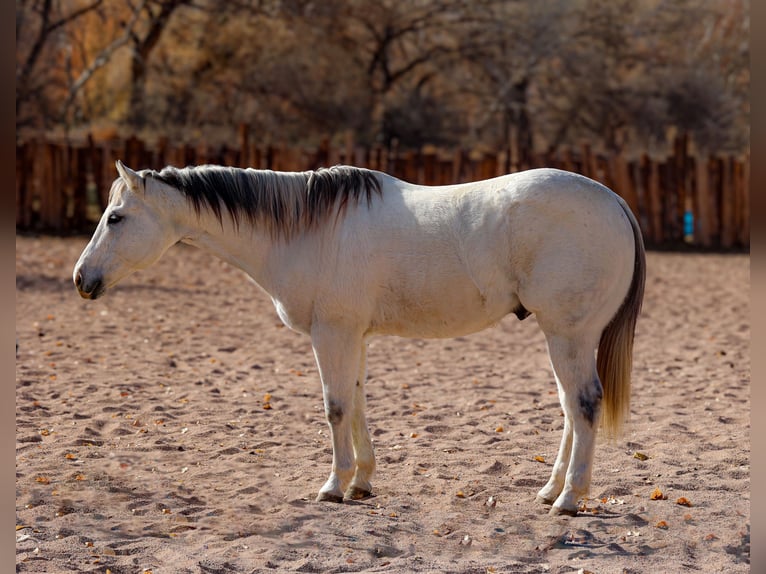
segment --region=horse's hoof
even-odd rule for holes
[[[346,493],[346,498],[353,500],[359,500],[367,498],[371,496],[371,490],[359,488],[360,487],[350,487]]]
[[[331,493],[320,492],[316,498],[316,502],[324,502],[343,503],[343,496]]]
[[[578,512],[577,509],[567,509],[553,505],[549,511],[549,515],[554,516],[577,516]]]
[[[541,504],[551,506],[555,501],[555,499],[549,499],[538,495],[535,500],[535,502]]]

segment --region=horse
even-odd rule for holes
[[[456,337],[484,330],[513,312],[520,321],[533,314],[544,336],[564,415],[563,433],[551,476],[535,498],[553,514],[575,515],[590,486],[597,430],[617,437],[629,412],[634,333],[643,298],[646,268],[644,244],[638,222],[623,199],[604,185],[579,174],[548,168],[531,169],[476,182],[442,186],[419,186],[378,171],[345,165],[302,172],[286,172],[207,165],[134,171],[118,160],[106,210],[73,270],[73,281],[82,298],[97,299],[123,278],[156,262],[168,248],[179,242],[202,248],[243,271],[271,297],[277,314],[287,327],[309,336],[322,384],[324,410],[332,439],[332,469],[315,500],[336,502],[370,497],[376,462],[365,416],[366,349],[369,337],[386,335],[421,338]]]

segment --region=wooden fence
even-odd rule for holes
[[[114,163],[118,158],[135,169],[210,163],[284,171],[299,171],[344,163],[380,170],[411,182],[436,185],[478,180],[533,167],[555,167],[581,173],[604,183],[622,196],[638,216],[647,245],[653,247],[672,247],[686,244],[701,248],[748,250],[750,245],[749,157],[698,155],[683,135],[674,139],[672,153],[662,159],[645,154],[632,159],[620,154],[597,154],[587,145],[553,154],[520,153],[513,148],[497,152],[457,150],[447,152],[429,147],[416,151],[377,147],[368,148],[357,146],[349,139],[344,146],[332,146],[326,141],[314,149],[253,145],[243,126],[236,146],[211,147],[206,145],[172,144],[163,138],[151,146],[134,137],[123,141],[96,142],[90,137],[80,144],[32,141],[16,146],[16,230],[64,234],[90,232],[106,204],[109,188],[116,175]]]

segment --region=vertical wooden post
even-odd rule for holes
[[[336,165],[343,163],[342,162],[341,158],[343,154],[338,145],[332,145],[331,141],[328,150],[328,161],[326,167],[330,167]]]
[[[28,182],[28,169],[27,160],[28,144],[24,143],[16,146],[16,156],[15,160],[16,168],[16,228],[23,228],[27,227],[26,200],[28,192],[27,186]]]
[[[61,147],[52,143],[48,143],[44,146],[45,162],[45,169],[43,179],[43,190],[41,207],[42,223],[44,229],[56,232],[61,232],[63,228],[64,198],[65,193],[62,174],[62,166],[63,156]]]
[[[509,148],[507,153],[508,155],[509,173],[520,171],[522,169],[521,162],[521,154],[519,149],[518,132],[517,126],[511,124],[508,129],[508,140]]]
[[[742,199],[741,204],[741,212],[739,228],[739,240],[742,246],[750,246],[750,197],[749,193],[750,187],[750,157],[748,153],[742,160],[741,169],[741,176],[739,180],[739,187],[740,195]]]
[[[88,147],[78,147],[74,150],[73,161],[71,164],[73,179],[73,204],[72,225],[75,231],[84,231],[87,227],[87,196],[88,172],[87,168],[88,152]]]
[[[251,148],[251,157],[248,165],[253,167],[257,169],[264,169],[264,155],[263,150],[259,147],[252,145]]]
[[[370,156],[371,154],[369,149],[359,145],[356,145],[354,149],[353,165],[360,167],[366,168],[370,168],[371,157]]]
[[[675,239],[683,238],[683,225],[684,215],[687,203],[686,197],[691,194],[691,176],[693,172],[689,155],[689,147],[694,147],[694,142],[689,139],[688,133],[675,133],[672,141],[673,149],[673,156],[671,162],[673,166],[674,182],[674,194],[669,195],[668,215],[671,221]]]
[[[562,151],[561,169],[568,171],[576,171],[571,149],[568,147]]]
[[[370,156],[369,165],[370,169],[381,171],[386,171],[383,167],[383,158],[384,156],[382,148],[380,145],[376,145],[370,149]]]
[[[412,151],[407,151],[405,154],[405,162],[403,180],[414,183],[421,183],[422,179],[421,173],[420,156]]]
[[[695,235],[696,243],[705,247],[710,247],[712,243],[711,214],[711,202],[709,163],[701,157],[697,157],[695,163],[695,181],[696,181],[694,202],[695,206]]]
[[[638,198],[632,183],[628,169],[628,164],[621,152],[616,152],[611,157],[609,161],[609,169],[611,175],[613,190],[624,199],[637,218],[639,217],[639,209]]]
[[[103,150],[96,147],[93,136],[90,132],[87,136],[87,151],[91,174],[96,191],[96,199],[98,203],[98,209],[100,213],[106,206],[102,202],[103,194],[103,190],[105,186],[103,162],[104,160]]]
[[[389,144],[388,151],[386,155],[386,161],[387,173],[396,177],[401,177],[401,173],[399,169],[398,161],[399,149],[399,143],[397,138],[392,138]]]
[[[730,156],[723,159],[723,164],[721,194],[720,209],[720,238],[721,246],[725,248],[730,248],[734,245],[735,229],[735,210],[739,199],[735,181],[735,171],[734,158]]]
[[[593,179],[598,179],[596,164],[596,159],[592,151],[590,144],[586,142],[584,142],[581,147],[582,159],[582,174]]]
[[[238,155],[236,161],[237,166],[243,168],[250,167],[248,163],[250,156],[249,126],[244,123],[240,123],[238,130],[238,148],[239,146]]]
[[[329,138],[325,137],[320,141],[316,154],[315,165],[310,167],[314,169],[321,167],[329,167],[330,143]]]
[[[726,186],[725,159],[722,157],[710,157],[708,160],[708,181],[709,195],[708,202],[709,218],[708,227],[710,231],[712,245],[721,246],[722,214],[722,206],[727,192],[725,188]]]
[[[432,146],[424,146],[422,150],[423,170],[423,183],[426,185],[436,185],[437,176],[436,169],[436,149]]]
[[[653,242],[658,245],[662,243],[664,239],[663,229],[662,206],[659,177],[659,168],[657,162],[650,159],[649,154],[643,154],[641,160],[641,167],[643,175],[645,179],[650,226],[651,231],[650,236]]]
[[[144,143],[134,135],[131,135],[124,143],[123,162],[129,167],[135,170],[138,170],[146,168],[144,154]]]
[[[482,179],[489,179],[495,177],[498,173],[498,166],[497,155],[492,153],[485,153],[481,161],[482,165]]]
[[[352,130],[347,130],[345,134],[345,164],[352,165],[354,161],[354,134]]]
[[[504,175],[509,172],[506,164],[507,158],[507,154],[502,151],[494,154],[495,160],[496,169],[493,177],[498,176]]]
[[[451,177],[452,183],[460,183],[462,180],[464,165],[464,154],[462,148],[457,148],[453,154],[452,167],[452,172]]]

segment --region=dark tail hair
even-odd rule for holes
[[[629,414],[633,343],[636,322],[641,309],[644,293],[646,270],[645,250],[641,231],[636,219],[625,202],[619,201],[631,224],[634,236],[635,256],[633,278],[627,294],[620,308],[602,333],[598,346],[597,361],[597,370],[604,392],[604,398],[602,406],[602,426],[608,437],[614,437],[620,434],[624,422]]]

